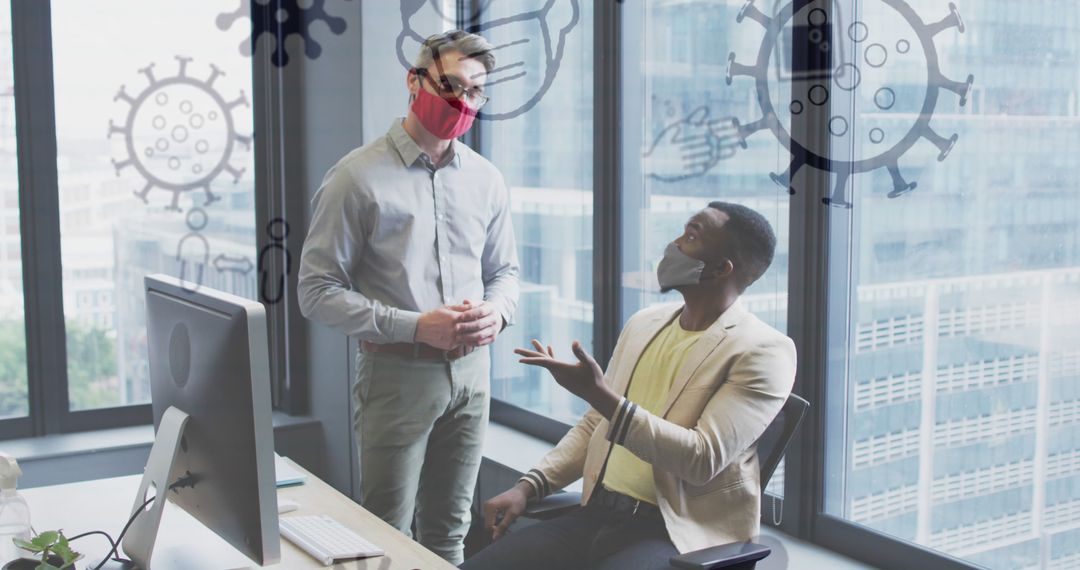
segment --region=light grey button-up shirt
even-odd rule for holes
[[[313,199],[313,216],[302,253],[299,274],[299,305],[304,316],[359,339],[378,343],[413,342],[419,314],[441,306],[482,299],[493,305],[508,326],[512,324],[519,291],[519,270],[507,189],[501,174],[490,162],[459,141],[452,141],[453,160],[437,169],[403,128],[401,118],[395,120],[387,134],[345,156],[328,172]]]

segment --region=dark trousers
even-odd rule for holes
[[[598,507],[579,507],[570,513],[511,532],[465,561],[460,567],[465,570],[665,570],[674,568],[667,563],[669,558],[678,554],[668,535],[662,519],[658,516],[648,517],[626,513],[620,514]]]

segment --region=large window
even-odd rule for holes
[[[28,410],[26,347],[26,335],[23,320],[23,293],[18,172],[16,149],[14,95],[14,72],[13,68],[10,5],[0,3],[0,209],[0,282],[0,418],[27,416]]]
[[[1070,2],[956,2],[959,18],[943,2],[846,1],[836,4],[833,35],[850,56],[832,82],[831,143],[833,158],[856,161],[888,153],[898,158],[902,180],[893,178],[885,167],[849,179],[850,211],[835,210],[832,241],[850,254],[835,260],[831,354],[846,355],[829,375],[825,512],[868,528],[995,569],[1074,568],[1080,565],[1080,326],[1080,196],[1076,184],[1080,76],[1080,5]],[[887,193],[917,182],[910,192],[891,200]],[[913,147],[903,141],[910,132],[922,137]],[[969,93],[964,83],[969,73],[976,79]],[[942,24],[931,31],[919,22]],[[795,26],[810,15],[795,14]]]
[[[188,289],[207,287],[259,299],[257,241],[272,241],[281,229],[256,222],[254,98],[264,99],[265,92],[254,93],[255,66],[247,45],[251,27],[221,25],[246,16],[247,7],[149,3],[136,0],[111,1],[107,7],[75,0],[13,0],[0,2],[0,202],[4,206],[0,247],[0,437],[20,437],[146,423],[150,418],[143,276],[160,272],[180,278]],[[272,196],[260,202],[262,218],[281,200]],[[268,53],[256,61],[269,66]]]
[[[786,331],[787,304],[789,199],[786,191],[768,181],[767,172],[783,169],[783,149],[776,140],[763,136],[743,141],[737,125],[756,120],[756,92],[752,81],[743,78],[728,85],[725,77],[728,51],[757,52],[761,35],[735,22],[740,5],[716,1],[637,3],[626,6],[622,18],[625,41],[622,94],[624,121],[622,200],[622,323],[645,306],[682,301],[678,293],[659,294],[654,270],[667,244],[680,235],[687,219],[713,201],[733,202],[755,209],[769,220],[778,238],[775,260],[766,274],[746,291],[741,300],[750,311],[780,331]],[[784,467],[782,463],[769,484],[770,495],[783,496]],[[771,94],[774,101],[787,101],[791,83],[773,81]]]
[[[75,410],[149,403],[149,383],[147,375],[143,275],[160,272],[182,278],[190,289],[206,286],[256,299],[256,232],[252,138],[252,61],[240,50],[245,26],[222,32],[214,22],[224,8],[213,3],[167,3],[132,0],[109,2],[108,7],[80,0],[52,0],[52,23],[64,311],[67,339],[69,407]]]
[[[893,567],[1073,568],[1080,563],[1080,341],[1080,196],[1075,181],[1080,105],[1080,5],[1063,2],[892,0],[651,0],[581,4],[582,26],[571,34],[559,73],[541,102],[520,115],[482,123],[481,148],[505,174],[512,188],[524,283],[518,326],[505,333],[496,356],[537,337],[559,346],[620,330],[625,319],[643,307],[672,300],[656,293],[654,264],[687,217],[716,198],[752,206],[771,220],[780,240],[773,267],[743,298],[752,312],[798,340],[800,367],[795,389],[811,400],[810,416],[767,492],[787,496],[795,515],[784,528],[877,565]],[[584,406],[508,357],[495,356],[494,397],[560,421],[576,420]],[[606,143],[616,145],[617,184],[613,185],[590,134],[608,104],[617,107],[619,121]],[[464,2],[484,21],[504,21],[538,2]],[[620,306],[611,316],[586,279],[610,279]],[[615,223],[619,243],[592,243],[593,228]],[[522,85],[545,78],[542,62],[520,66]],[[614,274],[602,259],[609,248],[618,252]],[[492,84],[493,103],[515,83]],[[618,209],[593,209],[617,192]],[[618,80],[589,90],[599,74]],[[496,38],[499,46],[520,46],[508,36]]]
[[[533,0],[502,0],[478,3],[483,8],[470,24],[496,46],[497,70],[489,75],[487,91],[491,98],[479,123],[481,147],[503,174],[511,194],[511,207],[521,266],[521,293],[515,326],[502,333],[493,348],[492,397],[563,422],[576,422],[587,406],[553,382],[545,371],[520,365],[512,350],[538,338],[556,349],[557,356],[570,357],[570,345],[575,339],[590,347],[593,336],[592,131],[593,99],[592,1],[554,0],[547,11],[536,11]]]

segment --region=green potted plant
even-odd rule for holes
[[[21,558],[11,561],[4,565],[2,570],[61,570],[73,568],[74,562],[82,558],[82,554],[72,550],[62,530],[40,532],[29,541],[18,539],[13,539],[16,546],[40,556],[40,559]]]

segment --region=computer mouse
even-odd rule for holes
[[[299,504],[294,501],[289,500],[285,499],[278,499],[278,514],[282,514],[294,511],[299,508]]]

